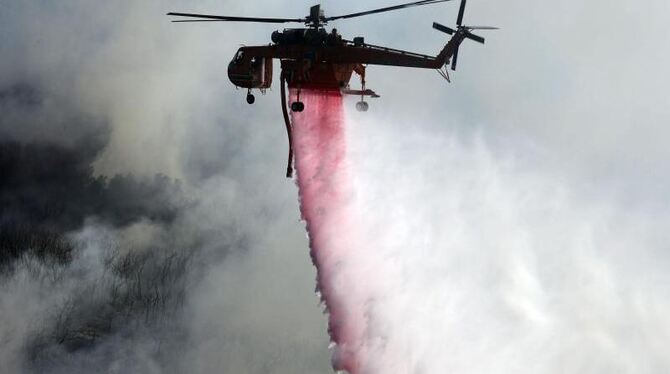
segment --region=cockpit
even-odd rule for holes
[[[238,50],[233,59],[233,64],[238,65],[242,63],[245,54],[243,50]]]
[[[262,56],[256,56],[241,48],[235,54],[228,67],[228,76],[232,83],[239,87],[265,89],[270,87],[272,79],[272,58],[266,58]]]

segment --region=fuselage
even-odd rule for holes
[[[346,45],[335,29],[329,33],[323,29],[287,29],[282,32],[276,31],[272,34],[273,45],[257,47],[243,47],[239,49],[228,67],[228,74],[232,83],[239,87],[264,89],[270,87],[272,80],[272,58],[280,59],[282,72],[290,88],[300,88],[324,90],[338,90],[348,87],[353,71],[361,64],[353,63],[338,63],[327,57],[333,55],[333,51],[340,49]]]
[[[351,41],[343,40],[334,28],[329,34],[323,29],[287,29],[282,32],[277,31],[272,34],[273,43],[266,46],[253,46],[240,48],[229,65],[228,72],[231,82],[239,87],[264,89],[270,87],[272,78],[272,58],[281,60],[282,74],[291,88],[310,88],[326,90],[336,90],[348,87],[353,72],[359,73],[363,77],[365,65],[379,65],[431,69],[439,69],[447,62],[464,38],[464,33],[460,31],[455,35],[437,56],[432,56],[366,44],[361,36]]]

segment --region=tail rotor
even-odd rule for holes
[[[457,24],[457,28],[455,30],[451,28],[435,22],[433,24],[433,28],[439,31],[452,35],[460,35],[463,37],[477,42],[483,44],[484,44],[486,39],[470,32],[474,30],[497,30],[497,27],[485,26],[463,26],[463,21],[466,4],[466,0],[461,0],[459,11],[456,24]],[[457,65],[459,48],[460,46],[460,42],[455,48],[451,62],[451,69],[455,72]]]

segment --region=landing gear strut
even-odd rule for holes
[[[301,91],[300,88],[298,88],[297,93],[297,101],[292,103],[291,106],[291,110],[294,112],[300,112],[304,111],[305,105],[304,107],[304,103],[300,101],[300,95]]]
[[[356,103],[356,107],[357,111],[362,112],[367,112],[369,108],[369,104],[365,101],[365,88],[366,84],[365,75],[365,66],[361,65],[357,67],[356,72],[360,75],[361,81],[361,88],[362,86],[361,93],[362,93],[361,97],[361,101]]]

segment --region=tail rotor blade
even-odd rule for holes
[[[458,57],[459,48],[456,48],[454,52],[454,54],[452,60],[451,67],[452,71],[455,71],[456,69]]]
[[[433,28],[440,31],[444,32],[450,35],[453,35],[456,31],[448,27],[435,22],[433,24]]]
[[[462,0],[460,6],[459,12],[457,20],[457,25],[460,26],[462,25],[464,14],[466,4],[466,0]]]
[[[468,32],[466,35],[466,37],[474,41],[478,42],[482,44],[485,44],[485,40],[484,38],[474,34]]]

